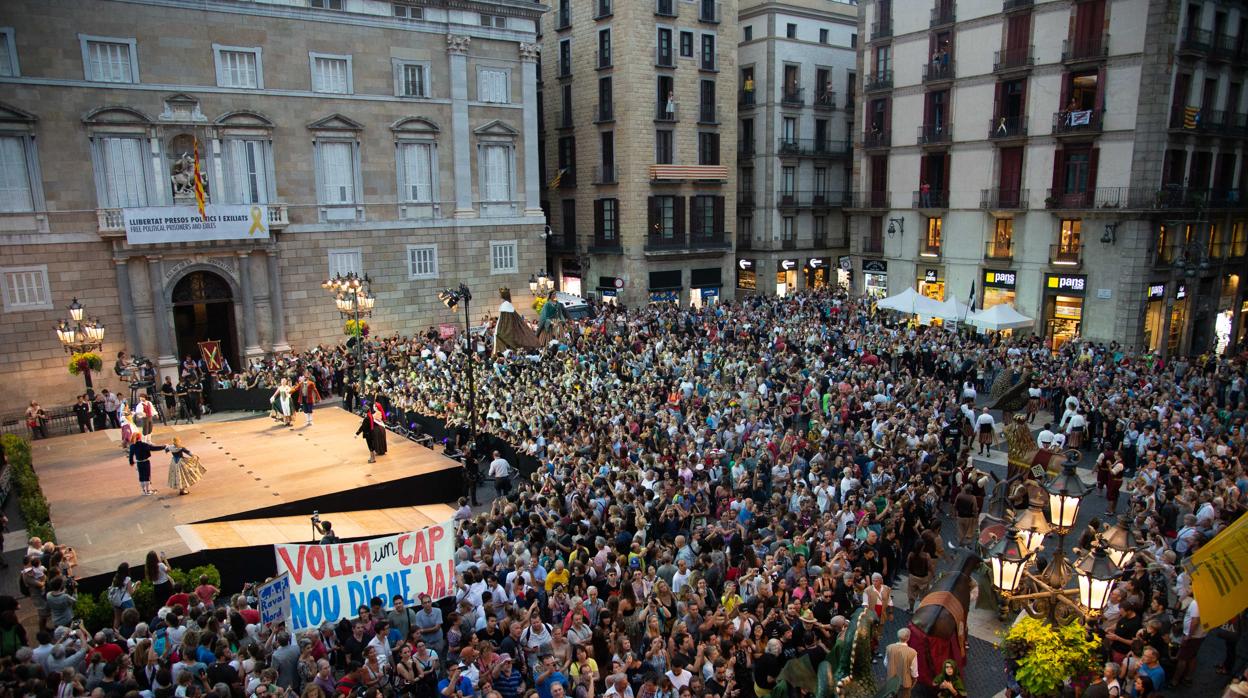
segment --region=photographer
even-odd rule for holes
[[[319,512],[314,512],[312,516],[312,524],[317,534],[321,536],[320,544],[325,545],[336,543],[340,540],[334,532],[332,528],[332,522],[327,520],[322,521],[319,516]]]
[[[76,627],[74,617],[74,606],[77,602],[76,585],[73,580],[60,576],[56,576],[47,583],[46,605],[50,613],[52,627]]]

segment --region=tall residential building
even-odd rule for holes
[[[395,0],[13,0],[6,4],[0,32],[0,265],[4,311],[0,316],[0,369],[13,406],[30,397],[61,405],[82,389],[81,378],[70,376],[53,325],[67,316],[66,307],[75,296],[105,323],[105,366],[121,348],[154,359],[167,374],[203,340],[216,340],[235,369],[254,357],[343,340],[344,325],[321,281],[337,273],[368,274],[377,300],[370,326],[373,333],[412,332],[457,320],[435,297],[438,289],[465,281],[477,295],[476,312],[494,310],[500,285],[528,295],[527,276],[543,260],[536,98],[537,22],[545,7],[526,0]],[[193,160],[198,156],[212,224],[204,225],[195,206]],[[110,369],[102,384],[117,387]]]
[[[973,287],[977,306],[1009,302],[1036,321],[1033,330],[1055,346],[1078,336],[1171,353],[1221,348],[1242,335],[1242,279],[1248,253],[1243,194],[1248,123],[1243,86],[1248,67],[1248,16],[1241,4],[1182,0],[863,0],[860,30],[866,39],[861,57],[862,107],[856,124],[855,189],[853,232],[855,287],[880,296],[913,287],[930,297],[968,300]]]
[[[737,240],[736,278],[738,291],[780,296],[798,289],[848,282],[848,272],[839,268],[847,249],[848,218],[842,213],[849,196],[852,163],[850,141],[856,93],[857,6],[845,0],[742,0],[740,11],[738,122]]]
[[[542,66],[540,88],[543,154],[540,171],[547,188],[542,201],[551,225],[547,240],[547,268],[561,290],[639,305],[649,302],[696,304],[733,296],[732,212],[737,202],[729,174],[736,170],[734,101],[737,90],[737,0],[556,0],[541,21]]]

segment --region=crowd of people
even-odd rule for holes
[[[0,680],[24,695],[263,696],[296,693],[313,698],[335,694],[508,698],[762,698],[803,692],[781,675],[790,660],[807,656],[815,668],[844,653],[848,619],[863,605],[900,620],[924,596],[952,546],[977,546],[979,518],[992,496],[988,464],[972,452],[1001,448],[999,420],[981,407],[1025,382],[1024,416],[1038,423],[1037,447],[1081,445],[1098,482],[1095,499],[1135,533],[1141,548],[1094,628],[1104,639],[1106,672],[1087,692],[1144,697],[1191,683],[1202,643],[1219,641],[1217,672],[1244,679],[1248,647],[1241,622],[1205,634],[1183,560],[1248,509],[1244,452],[1248,400],[1242,360],[1210,356],[1162,359],[1109,344],[1075,341],[1052,350],[1041,338],[961,334],[875,313],[869,301],[826,290],[689,309],[657,305],[636,309],[600,307],[595,319],[564,324],[538,352],[492,351],[486,335],[473,339],[478,433],[509,445],[537,468],[522,473],[504,457],[464,442],[468,465],[501,481],[489,511],[460,510],[454,599],[375,599],[352,620],[302,633],[261,625],[246,592],[223,598],[175,588],[157,617],[141,618],[120,599],[115,625],[90,635],[63,612],[27,643],[12,599],[0,600]],[[326,346],[248,366],[242,385],[316,384],[319,393],[345,395],[350,405],[422,414],[468,434],[467,353],[432,329],[423,335],[370,338],[362,348],[363,384],[355,350]],[[890,637],[880,643],[876,661],[902,684],[902,695],[968,696],[962,667],[953,662],[923,687]],[[50,561],[31,554],[33,599],[65,593]],[[1232,683],[1227,695],[1248,695],[1248,684]],[[1103,522],[1092,520],[1083,536],[1098,536]],[[819,698],[832,692],[820,671]]]

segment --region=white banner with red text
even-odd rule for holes
[[[435,600],[454,594],[455,584],[453,523],[448,521],[419,531],[349,543],[274,545],[278,574],[290,574],[290,612],[294,631],[318,626],[323,622],[335,623],[342,618],[354,618],[359,606],[368,606],[373,597],[381,597],[387,609],[392,608],[394,596],[401,596],[407,605],[415,605],[422,594],[429,594]]]

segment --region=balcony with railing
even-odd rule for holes
[[[655,122],[677,122],[677,109],[675,104],[670,105],[670,109],[668,103],[660,103],[656,105]]]
[[[0,221],[0,229],[14,228],[13,222],[20,221],[24,224],[30,220],[30,230],[57,232],[66,232],[83,229],[77,224],[86,222],[78,215],[61,212],[38,212],[37,213],[5,214]],[[124,208],[104,208],[95,210],[95,221],[98,233],[102,236],[125,235],[125,223]],[[264,221],[267,227],[274,229],[283,229],[289,224],[288,207],[285,203],[257,204],[264,209]],[[168,215],[178,215],[181,209],[176,207],[167,207],[169,211]],[[303,208],[314,210],[320,207],[314,205]],[[317,222],[315,214],[308,222]]]
[[[1002,11],[1005,12],[1009,12],[1031,8],[1034,4],[1034,0],[1004,0]]]
[[[721,22],[721,3],[717,0],[698,0],[698,22],[717,24]]]
[[[994,72],[999,73],[1011,71],[1029,69],[1034,66],[1034,46],[1028,46],[997,50],[994,55]]]
[[[738,154],[741,156],[751,157],[756,154],[756,146],[753,138],[747,139],[739,139],[738,144]]]
[[[956,13],[952,3],[938,3],[938,6],[931,10],[931,16],[930,27],[934,28],[956,23]]]
[[[1110,37],[1108,34],[1085,38],[1063,40],[1062,53],[1062,62],[1067,63],[1104,60],[1108,55],[1109,41]]]
[[[1212,50],[1214,43],[1214,37],[1212,31],[1188,27],[1181,36],[1178,49],[1180,55],[1202,56],[1207,54]]]
[[[1194,106],[1176,106],[1171,109],[1169,126],[1172,130],[1190,133],[1195,133],[1215,135],[1226,135],[1239,137],[1244,135],[1245,115],[1229,113],[1225,111],[1206,109]]]
[[[889,192],[885,191],[854,191],[847,196],[847,208],[864,209],[885,209],[889,208]]]
[[[617,167],[613,164],[599,164],[594,167],[594,184],[599,185],[608,185],[617,183]]]
[[[789,107],[802,107],[804,104],[804,92],[805,88],[799,88],[787,87],[783,89],[781,100],[782,106]]]
[[[749,108],[756,106],[756,100],[755,91],[751,89],[752,90],[743,90],[739,92],[739,96],[738,103],[740,107]]]
[[[922,80],[925,84],[939,83],[953,80],[955,75],[954,62],[947,58],[940,58],[934,61],[928,62],[923,65]]]
[[[605,102],[596,105],[595,114],[596,116],[595,123],[602,123],[609,122],[614,120],[614,115],[613,102]]]
[[[571,189],[576,188],[576,169],[572,166],[561,168],[561,174],[558,180],[558,188],[563,189]]]
[[[699,104],[699,114],[698,123],[705,125],[714,125],[720,123],[719,112],[718,106],[714,104]]]
[[[1082,267],[1084,246],[1083,244],[1054,244],[1049,246],[1049,264],[1053,266],[1070,267]]]
[[[891,132],[887,130],[871,130],[864,134],[863,141],[863,148],[868,149],[873,149],[886,148],[891,146]]]
[[[731,246],[724,231],[710,231],[706,232],[692,231],[688,235],[678,234],[674,232],[666,235],[652,233],[648,235],[645,243],[644,252],[648,254],[669,254],[688,251],[727,250]]]
[[[883,21],[878,20],[872,23],[871,30],[871,41],[892,37],[893,33],[893,27],[891,18]]]
[[[655,14],[660,16],[671,17],[677,16],[676,7],[676,0],[655,0]]]
[[[738,209],[746,209],[753,208],[756,204],[756,195],[752,189],[743,189],[737,191],[737,205]]]
[[[1026,116],[999,116],[989,122],[989,139],[1000,140],[1026,137],[1028,133],[1028,121]]]
[[[782,137],[778,140],[777,151],[781,156],[801,156],[830,158],[835,157],[847,157],[851,152],[851,146],[848,141],[840,141],[829,139],[791,139]]]
[[[813,105],[817,109],[830,110],[836,108],[835,91],[824,89],[817,92]]]
[[[1052,132],[1056,136],[1094,134],[1100,133],[1103,128],[1104,109],[1088,109],[1081,110],[1060,111],[1053,114]]]
[[[851,192],[845,191],[824,191],[800,191],[778,192],[777,197],[777,207],[788,209],[810,209],[829,208],[846,206],[850,202]]]
[[[952,124],[948,122],[943,123],[925,124],[918,127],[917,141],[920,145],[931,146],[947,145],[951,142]]]
[[[930,189],[926,191],[919,190],[913,191],[913,207],[919,209],[944,209],[948,208],[949,196],[949,192],[945,190]]]
[[[1224,33],[1213,36],[1213,42],[1209,57],[1216,60],[1227,61],[1233,60],[1238,57],[1239,51],[1239,43],[1238,38]]]
[[[1028,209],[1029,189],[1013,189],[992,188],[981,190],[981,209],[1003,211],[1016,210],[1024,210]]]
[[[876,74],[868,75],[864,81],[864,92],[870,92],[893,89],[893,73],[890,69]]]
[[[985,242],[984,260],[988,262],[1009,262],[1013,260],[1014,255],[1012,239],[997,241],[999,240],[992,239]]]

